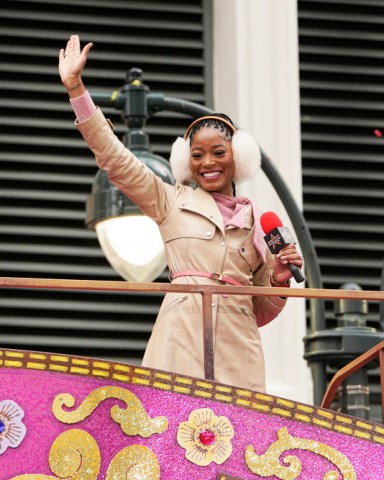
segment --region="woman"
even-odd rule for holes
[[[246,199],[234,197],[233,184],[245,179],[255,172],[260,163],[260,153],[257,145],[248,134],[236,130],[229,118],[219,113],[195,120],[188,129],[184,138],[176,141],[172,149],[171,165],[177,183],[173,186],[165,183],[143,164],[117,139],[100,110],[96,109],[80,77],[92,44],[87,44],[81,51],[79,36],[73,35],[59,55],[59,68],[61,79],[68,93],[76,115],[76,124],[96,158],[98,166],[108,172],[110,180],[144,212],[158,224],[164,242],[167,259],[173,282],[187,284],[216,284],[220,282],[237,285],[288,286],[291,277],[288,262],[301,268],[302,260],[294,245],[286,246],[277,256],[272,256],[266,247],[259,222],[261,212]],[[215,295],[212,304],[215,380],[219,382],[260,391],[265,391],[263,352],[258,328],[273,320],[284,307],[286,300],[279,297],[253,297],[234,295]],[[204,378],[202,315],[200,295],[171,293],[165,296],[143,359],[143,366]],[[197,184],[197,189],[187,185],[192,181]]]

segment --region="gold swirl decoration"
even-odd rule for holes
[[[146,438],[156,433],[164,432],[168,427],[168,421],[166,417],[161,416],[151,419],[139,399],[131,392],[120,387],[101,387],[92,391],[76,409],[72,411],[63,410],[63,406],[70,408],[74,407],[75,403],[75,399],[70,393],[62,393],[56,396],[52,405],[52,410],[55,418],[63,423],[72,424],[80,422],[90,415],[97,407],[101,402],[109,398],[113,398],[121,400],[127,405],[126,409],[121,408],[116,405],[111,408],[111,416],[114,421],[121,425],[121,429],[125,434],[130,436],[137,435]]]
[[[49,463],[51,470],[55,476],[40,474],[26,474],[14,477],[9,480],[61,480],[65,478],[67,480],[97,480],[100,467],[101,460],[99,447],[91,435],[82,430],[77,429],[73,429],[63,433],[57,437],[51,447],[49,455]]]
[[[114,480],[118,479],[133,480],[160,480],[160,466],[156,456],[149,448],[141,445],[134,445],[123,449],[113,458],[107,471],[106,480]]]
[[[260,476],[265,477],[274,476],[279,479],[284,480],[293,480],[297,478],[301,471],[301,461],[296,457],[292,455],[287,455],[283,460],[284,466],[280,463],[279,458],[281,454],[288,450],[297,449],[307,450],[325,458],[335,465],[342,475],[343,480],[356,480],[356,474],[352,464],[343,454],[328,445],[312,440],[298,438],[291,436],[288,432],[285,426],[277,432],[278,440],[269,447],[265,454],[261,455],[255,454],[253,445],[247,446],[245,454],[245,460],[248,467],[252,472]],[[337,480],[339,477],[339,472],[333,470],[328,472],[324,475],[323,480]]]
[[[11,480],[97,480],[100,469],[101,460],[99,447],[93,437],[83,430],[74,429],[62,433],[54,442],[50,450],[49,463],[51,470],[55,476],[40,474],[25,474],[14,477]],[[140,445],[134,445],[125,448],[115,455],[107,469],[106,480],[124,479],[129,480],[160,480],[160,467],[156,455],[147,447]]]

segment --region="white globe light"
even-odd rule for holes
[[[128,281],[137,282],[149,282],[155,280],[164,270],[167,264],[165,256],[163,242],[157,225],[153,220],[146,216],[142,215],[127,215],[99,221],[95,226],[99,242],[104,254],[111,265],[122,277]]]

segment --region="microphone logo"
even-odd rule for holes
[[[270,234],[269,237],[271,238],[266,239],[267,244],[268,246],[271,251],[278,251],[279,245],[281,249],[281,237],[279,234],[277,235]]]
[[[284,247],[289,244],[293,244],[296,243],[294,238],[290,232],[286,227],[277,227],[264,237],[267,244],[271,253],[276,254]]]

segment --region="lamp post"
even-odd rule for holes
[[[309,363],[316,362],[323,362],[325,371],[327,365],[332,368],[338,370],[379,343],[384,340],[384,333],[367,326],[368,305],[366,301],[346,299],[341,299],[334,302],[334,311],[337,322],[337,328],[317,330],[304,338],[306,349],[304,357]],[[374,366],[370,364],[349,377],[342,385],[338,393],[340,406],[339,411],[362,418],[370,418],[368,370]],[[345,283],[340,288],[346,290],[361,290],[360,285],[353,283]]]

